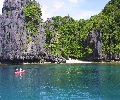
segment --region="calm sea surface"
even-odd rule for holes
[[[52,64],[48,65],[20,65],[0,66],[0,100],[120,100],[120,65],[100,64],[61,64],[57,65],[55,64]],[[20,67],[24,69],[25,69],[25,73],[21,75],[15,75],[15,69],[16,67]]]

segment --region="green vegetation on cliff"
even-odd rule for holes
[[[82,19],[78,20],[75,20],[69,16],[70,15],[64,17],[58,16],[57,16],[50,18],[54,21],[48,21],[48,20],[44,22],[46,34],[46,48],[49,54],[50,53],[51,53],[57,56],[61,56],[60,55],[66,58],[73,57],[71,58],[86,59],[90,54],[92,57],[93,53],[93,44],[92,40],[91,43],[88,47],[87,42],[87,37],[90,32],[93,31],[98,32],[96,31],[101,31],[102,35],[102,53],[104,60],[107,56],[110,59],[112,59],[112,57],[110,57],[110,54],[114,54],[114,57],[120,55],[120,36],[119,38],[120,32],[120,1],[118,0],[112,0],[110,1],[109,1],[101,12],[97,15],[91,16],[91,18],[87,20]],[[41,10],[35,2],[32,3],[28,4],[24,11],[26,16],[27,28],[28,31],[32,31],[36,34],[38,30],[34,27],[42,20],[38,18],[40,13],[42,16]],[[49,28],[53,27],[52,28],[52,29]]]
[[[42,13],[40,5],[34,0],[32,1],[27,3],[26,8],[25,6],[24,11],[26,22],[26,28],[28,33],[31,33],[31,36],[33,34],[37,34],[39,30],[38,30],[37,26],[38,26],[41,21],[42,23],[41,15],[42,17]]]

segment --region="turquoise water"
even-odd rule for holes
[[[23,65],[11,66],[0,66],[0,100],[120,100],[120,65],[90,64],[61,64],[59,65],[53,64],[49,65],[27,65],[21,66]],[[24,69],[25,69],[25,73],[22,75],[16,75],[14,74],[15,70],[16,67],[20,67]]]

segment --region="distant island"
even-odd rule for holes
[[[66,63],[66,60],[71,59],[69,58],[76,59],[86,61],[90,61],[94,62],[95,61],[99,62],[104,61],[120,61],[120,6],[120,1],[118,0],[113,0],[109,1],[101,12],[97,15],[91,16],[91,18],[87,20],[82,19],[78,20],[74,20],[73,18],[68,15],[63,17],[59,16],[54,16],[50,18],[49,18],[45,21],[41,18],[42,14],[41,5],[34,0],[4,0],[4,2],[2,10],[2,15],[0,15],[0,62],[3,63],[19,64],[26,63],[42,63],[46,62],[57,63]]]

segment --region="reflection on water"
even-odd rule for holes
[[[22,79],[22,77],[23,77],[25,73],[19,73],[14,75],[16,76],[16,77],[20,79]]]
[[[29,65],[19,66],[25,69],[25,73],[17,76],[14,74],[16,66],[6,66],[0,67],[0,100],[119,100],[120,96],[120,66],[114,65],[110,65],[80,64],[67,65],[63,64],[65,65],[60,64],[62,65]]]

